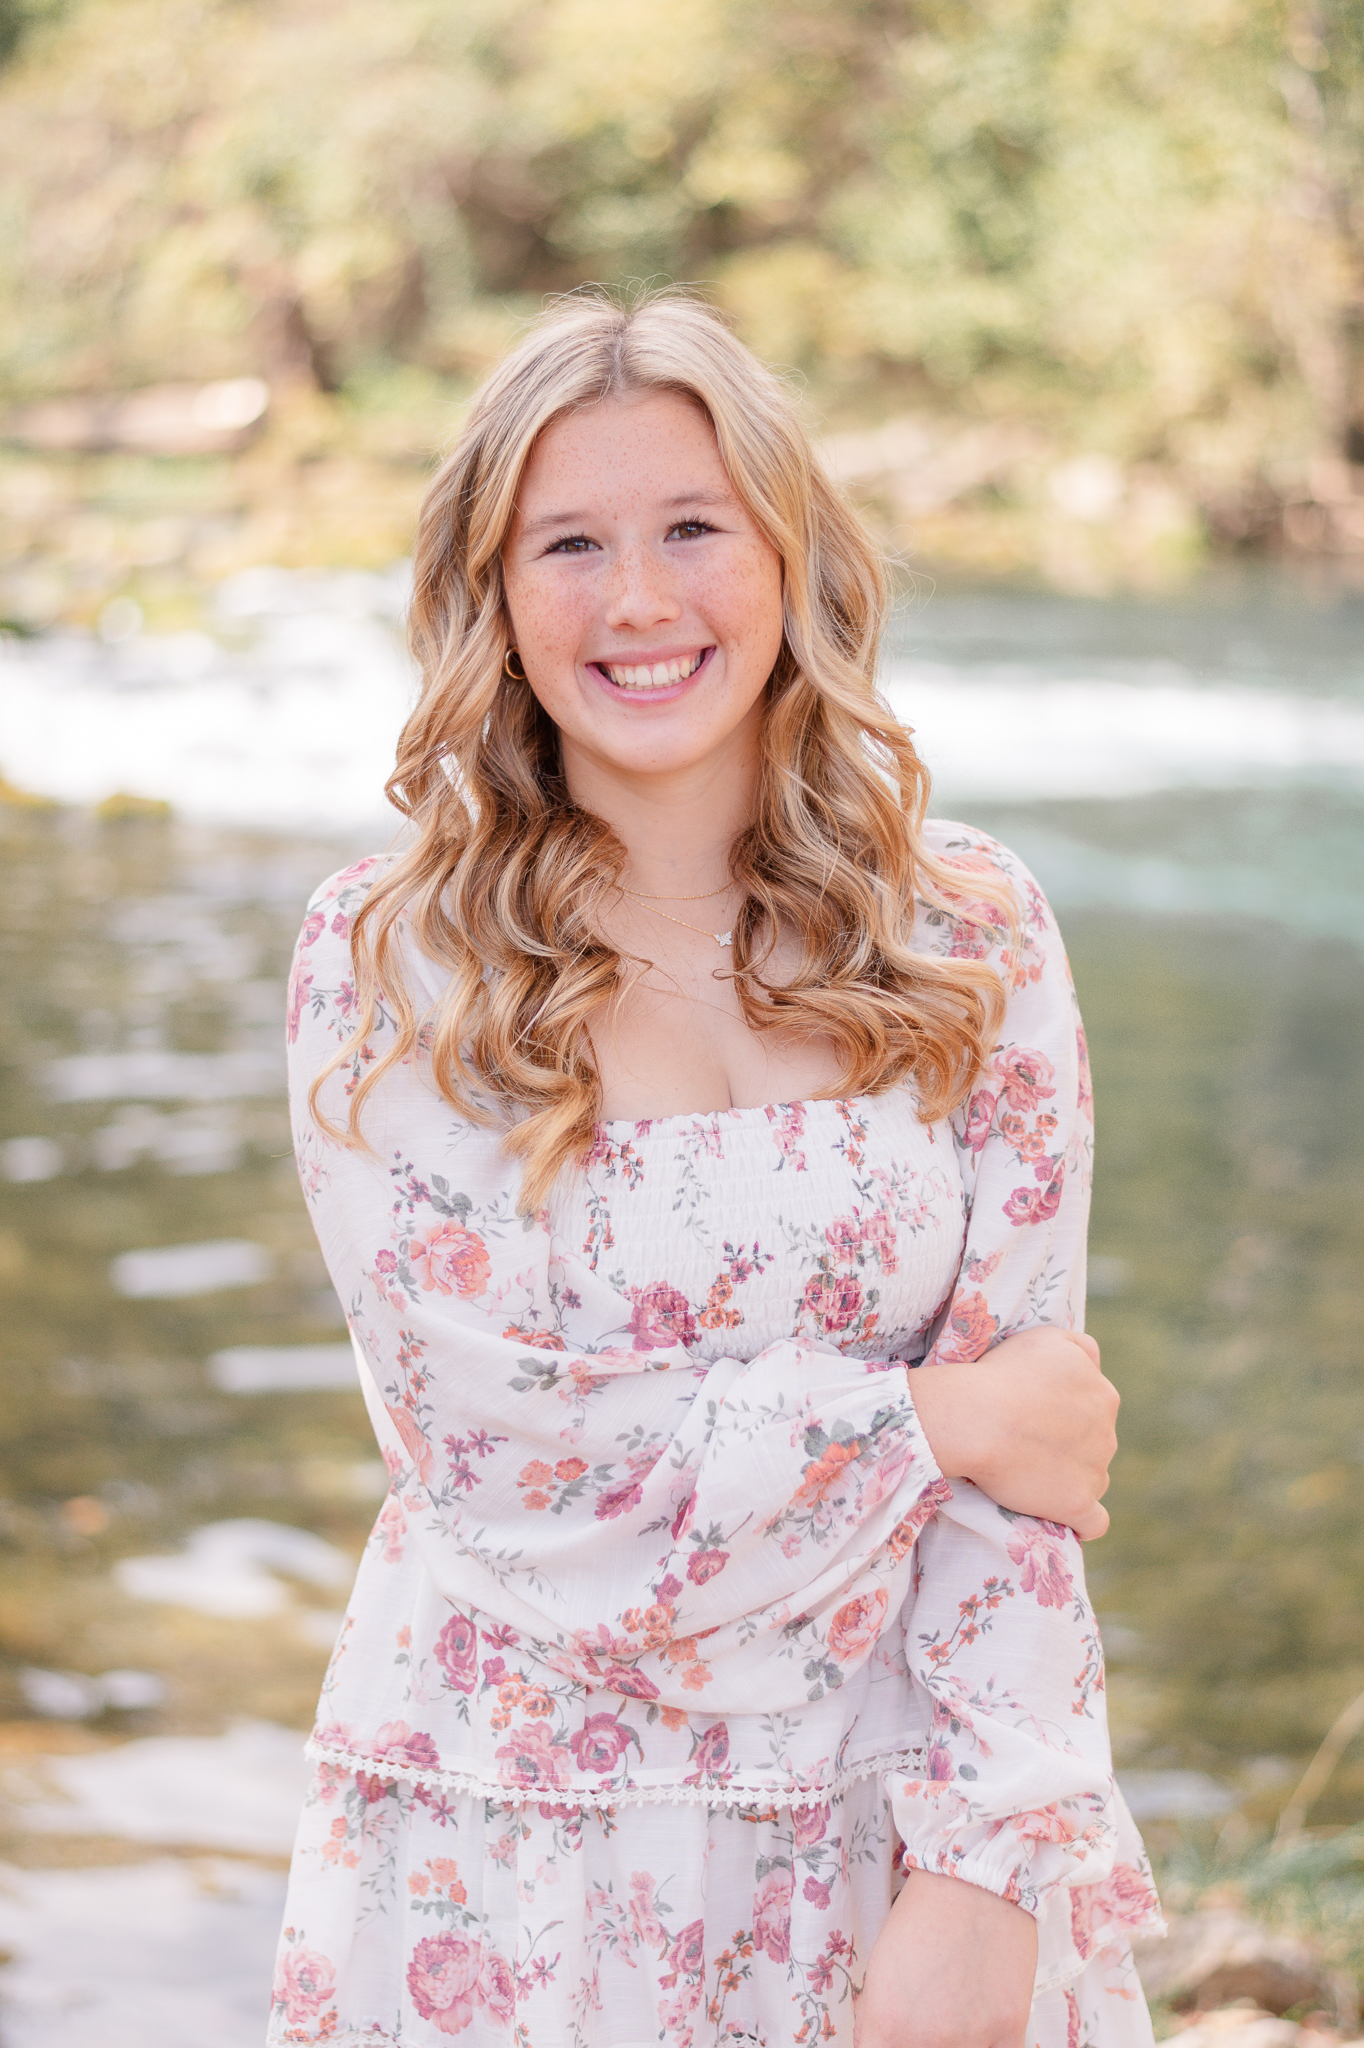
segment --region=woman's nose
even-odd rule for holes
[[[608,587],[605,623],[612,628],[644,629],[673,621],[680,617],[681,607],[668,566],[658,560],[649,548],[642,546],[622,550],[613,565]]]

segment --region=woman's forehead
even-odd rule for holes
[[[736,495],[721,457],[710,417],[695,400],[667,390],[613,395],[559,416],[543,429],[533,445],[516,495],[522,528],[571,518],[591,504],[644,501],[661,506],[675,501],[696,504],[702,496],[716,503],[733,503]]]
[[[527,467],[528,472],[601,454],[610,456],[627,450],[638,458],[659,449],[670,450],[681,445],[719,460],[718,445],[709,415],[697,399],[676,390],[647,388],[614,392],[561,413],[541,430],[533,443]]]

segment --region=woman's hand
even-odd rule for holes
[[[927,1441],[946,1477],[970,1479],[1003,1508],[1070,1526],[1085,1541],[1105,1534],[1110,1518],[1099,1502],[1109,1483],[1108,1467],[1117,1449],[1114,1427],[1120,1395],[1101,1373],[1098,1345],[1085,1334],[1039,1326],[1003,1340],[976,1362],[921,1368],[909,1376],[915,1407]]]
[[[856,2014],[855,2048],[1024,2048],[1037,1962],[1037,1924],[1025,1910],[960,1879],[912,1871],[873,1948]]]

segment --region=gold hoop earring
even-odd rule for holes
[[[509,646],[504,655],[503,672],[510,680],[521,681],[527,680],[527,675],[517,649]]]

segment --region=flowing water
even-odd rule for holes
[[[11,1759],[8,1852],[31,1876],[1,1935],[22,1955],[9,2041],[65,2042],[43,1988],[43,1898],[88,1922],[102,1866],[141,1857],[104,1902],[161,1897],[186,1954],[238,1939],[199,1926],[205,1884],[254,1956],[262,1952],[296,1779],[295,1749],[277,1731],[305,1727],[353,1560],[382,1486],[340,1322],[294,1181],[282,1095],[283,981],[308,889],[334,866],[386,837],[379,792],[411,684],[396,641],[402,578],[255,571],[219,589],[199,633],[152,638],[115,616],[104,639],[71,634],[0,645],[0,772],[59,805],[0,804],[5,1082],[0,1150],[0,1281],[7,1394],[0,1443],[0,1761]],[[1096,602],[1024,593],[941,591],[905,607],[886,686],[936,773],[935,809],[993,829],[1032,863],[1060,910],[1090,1031],[1100,1116],[1091,1325],[1124,1398],[1111,1534],[1088,1558],[1109,1647],[1118,1755],[1152,1814],[1240,1809],[1269,1820],[1333,1716],[1364,1684],[1364,603],[1349,594],[1266,576],[1213,583],[1183,600]],[[254,1857],[189,1883],[135,1842]],[[1357,1819],[1364,1804],[1364,1761],[1345,1760],[1312,1818]],[[258,2024],[225,2005],[197,2016],[204,2048],[258,2039]],[[193,1793],[212,1754],[218,1807]],[[117,791],[173,807],[104,804]]]

